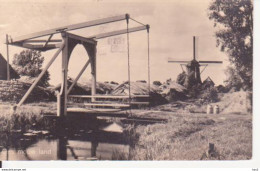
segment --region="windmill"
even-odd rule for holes
[[[170,59],[168,59],[169,64],[170,63],[180,63],[180,65],[183,71],[184,71],[182,65],[186,66],[186,73],[187,77],[185,79],[184,86],[186,87],[190,87],[194,85],[197,85],[202,83],[201,80],[201,75],[202,73],[206,68],[209,64],[221,64],[224,62],[220,61],[200,61],[196,60],[195,51],[195,36],[193,36],[193,59],[190,61],[182,61]],[[205,66],[204,67],[201,72],[200,69],[201,66]]]

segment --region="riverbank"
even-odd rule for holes
[[[131,142],[131,147],[129,152],[127,155],[119,152],[113,152],[113,160],[199,160],[247,160],[252,158],[252,115],[244,113],[231,113],[212,115],[214,114],[209,115],[204,113],[192,113],[181,110],[165,111],[161,111],[159,107],[148,110],[132,110],[134,116],[141,118],[161,118],[166,119],[169,121],[164,123],[144,124],[124,124],[124,132],[128,134],[129,142]],[[26,130],[47,128],[51,130],[53,125],[43,120],[43,115],[52,113],[55,117],[56,107],[56,103],[39,103],[27,104],[20,108],[15,115],[12,114],[10,108],[10,104],[5,104],[0,105],[0,118],[1,132],[11,130]]]
[[[132,152],[131,160],[246,160],[251,159],[252,155],[252,115],[222,114],[217,115],[197,114],[181,114],[169,112],[160,112],[160,115],[164,115],[164,117],[168,117],[168,123],[160,124],[156,124],[145,126],[136,126],[136,133],[139,138]],[[209,144],[214,144],[214,148],[210,152]],[[151,114],[147,113],[147,116],[155,114],[152,111]]]

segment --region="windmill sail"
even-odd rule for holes
[[[224,62],[220,61],[197,61],[200,63],[204,63],[217,64],[222,64]]]
[[[189,63],[191,61],[182,61],[172,60],[168,60],[169,63]]]

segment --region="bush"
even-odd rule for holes
[[[192,87],[188,89],[188,96],[192,98],[198,98],[201,93],[201,89],[202,89],[201,85],[196,85],[192,86]]]
[[[222,85],[218,85],[216,88],[219,93],[227,93],[228,91],[228,89]]]
[[[13,66],[19,75],[33,77],[38,77],[39,75],[42,71],[42,66],[44,61],[44,57],[42,56],[40,51],[32,50],[24,50],[19,53],[20,54],[15,54],[13,60]],[[49,86],[50,75],[48,71],[47,71],[41,79],[38,84],[38,86],[47,87]]]
[[[219,100],[218,95],[217,89],[214,87],[212,87],[207,89],[203,92],[202,93],[200,97],[205,104],[205,102],[208,103],[217,102]]]
[[[184,85],[186,77],[187,77],[187,74],[184,72],[180,73],[177,77],[176,82],[181,85]]]
[[[159,81],[155,81],[154,80],[153,85],[161,86],[163,84]]]

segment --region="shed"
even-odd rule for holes
[[[208,88],[216,86],[215,85],[215,84],[210,77],[207,77],[203,82],[202,84],[204,88]]]
[[[0,54],[0,80],[7,80],[7,62],[4,57],[3,57],[1,53]],[[10,75],[10,79],[19,79],[20,77],[18,73],[14,70],[10,64],[9,63]]]

